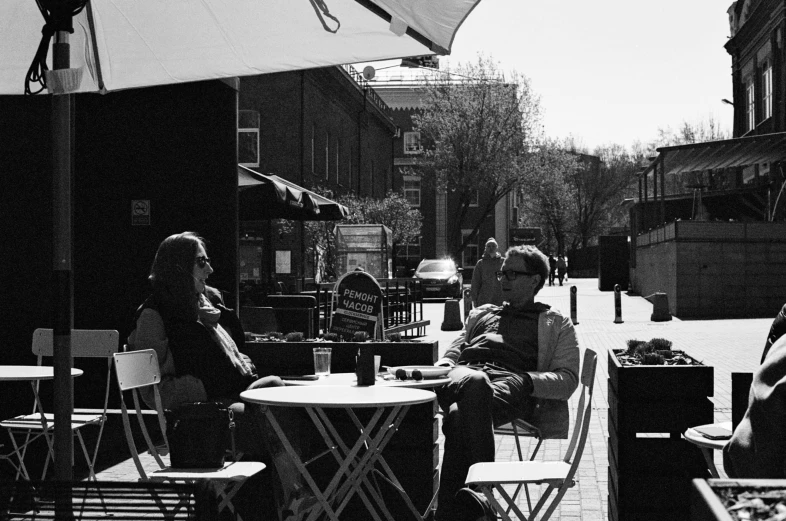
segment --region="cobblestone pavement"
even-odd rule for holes
[[[596,521],[608,519],[608,401],[607,397],[608,349],[625,347],[627,339],[648,340],[656,336],[672,340],[674,349],[680,349],[714,368],[715,390],[713,399],[716,421],[729,421],[731,413],[730,394],[732,372],[752,372],[756,370],[772,319],[682,321],[676,318],[667,322],[651,322],[652,304],[640,296],[621,294],[622,323],[615,323],[614,293],[598,291],[598,279],[572,279],[563,286],[543,287],[537,299],[570,315],[570,286],[577,287],[577,332],[582,349],[590,348],[599,353],[590,432],[580,466],[577,485],[568,492],[552,519],[567,521]],[[427,329],[427,337],[438,341],[441,353],[456,336],[458,331],[441,331],[445,306],[441,301],[424,305],[424,317],[432,322]],[[131,460],[101,472],[97,479],[120,480],[135,480],[138,476]],[[567,442],[560,440],[547,440],[539,451],[539,459],[561,459]],[[514,440],[509,436],[497,436],[497,460],[516,459]],[[531,486],[531,497],[536,501],[539,491]],[[716,466],[722,470],[721,458],[716,453]],[[519,506],[526,508],[526,500],[522,498]],[[575,412],[576,398],[570,401]],[[524,450],[530,449],[525,438]]]
[[[713,367],[715,383],[714,394],[715,421],[731,421],[731,372],[752,372],[756,370],[772,319],[721,320],[681,321],[676,318],[666,322],[651,322],[652,304],[641,296],[621,294],[621,311],[622,323],[615,323],[614,291],[602,292],[598,290],[598,279],[572,279],[563,286],[545,286],[536,298],[570,316],[570,286],[577,287],[576,329],[582,350],[590,347],[598,353],[598,359],[590,431],[585,452],[580,463],[577,486],[569,490],[552,519],[567,521],[595,521],[608,519],[608,349],[624,348],[628,339],[648,340],[657,337],[667,338],[673,342],[673,349],[679,349]],[[562,459],[567,441],[547,440],[541,448],[537,459]],[[516,460],[515,446],[510,436],[497,436],[497,460]],[[457,333],[438,331],[443,318],[433,314],[429,334],[440,340],[440,352]],[[719,451],[715,456],[716,467],[723,472]],[[572,414],[575,410],[577,400],[571,400]],[[523,498],[518,504],[523,508],[527,505]],[[537,496],[537,491],[533,491],[533,501]],[[778,310],[773,310],[774,317]]]

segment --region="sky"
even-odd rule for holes
[[[540,96],[545,134],[550,138],[572,137],[591,150],[596,146],[614,143],[629,147],[637,140],[646,143],[655,139],[659,128],[677,128],[685,121],[692,124],[706,123],[711,116],[730,136],[733,117],[733,108],[721,102],[723,98],[732,100],[731,57],[723,47],[730,35],[727,11],[732,1],[704,0],[601,0],[594,2],[583,0],[482,0],[457,32],[450,57],[440,57],[440,67],[475,61],[479,52],[497,61],[501,69],[520,73],[528,77],[534,90]],[[372,65],[387,73],[393,71],[383,68],[397,62],[379,62]]]

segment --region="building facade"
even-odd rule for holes
[[[363,197],[382,198],[393,186],[393,145],[397,129],[391,118],[391,111],[362,77],[350,66],[341,66],[240,78],[238,122],[238,159],[240,164],[262,173],[280,176],[308,189],[328,188],[334,195],[353,194]],[[313,259],[306,253],[300,222],[285,229],[268,221],[241,221],[240,262],[240,280],[252,282],[282,281],[289,286],[298,286],[297,280],[314,277]]]
[[[786,2],[782,0],[741,0],[729,6],[730,37],[724,46],[731,58],[733,96],[734,122],[733,139],[658,148],[658,154],[640,173],[638,199],[631,209],[631,284],[643,295],[665,290],[669,295],[670,312],[676,316],[702,318],[774,316],[786,300],[786,273],[781,263],[786,247],[786,200],[783,196],[786,162],[786,54],[783,35],[786,31]],[[722,279],[729,284],[716,284]]]

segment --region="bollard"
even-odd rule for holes
[[[651,316],[651,320],[656,322],[673,320],[669,311],[669,307],[667,294],[662,292],[657,292],[644,298],[653,304],[653,312]]]
[[[441,326],[441,331],[452,331],[461,330],[463,326],[460,314],[459,301],[454,299],[449,299],[445,302],[444,315],[444,319]]]
[[[622,316],[621,296],[621,292],[619,284],[615,284],[614,288],[615,304],[615,316],[614,323],[623,323]]]
[[[577,288],[575,285],[570,287],[570,307],[571,319],[574,325],[574,326],[579,324],[577,317]]]
[[[464,317],[465,322],[472,308],[471,295],[471,289],[463,289],[463,299]]]

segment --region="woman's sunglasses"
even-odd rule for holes
[[[205,256],[199,256],[195,259],[195,263],[201,268],[204,268],[207,264],[211,263],[211,259]]]

